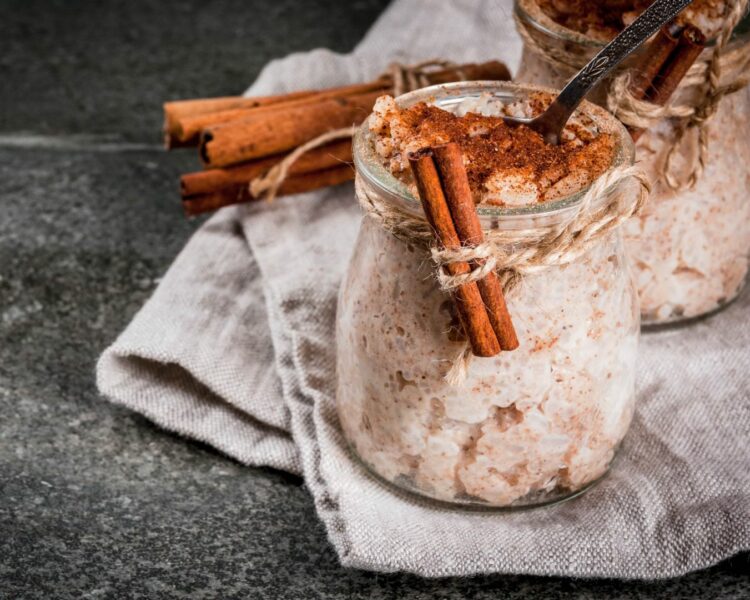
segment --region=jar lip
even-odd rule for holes
[[[537,0],[514,0],[514,10],[516,15],[520,20],[541,33],[550,37],[564,40],[565,42],[572,43],[597,49],[605,47],[606,43],[587,36],[582,33],[559,24],[542,11],[538,5]]]
[[[582,33],[564,26],[553,20],[539,8],[537,0],[514,0],[514,10],[517,17],[523,22],[545,35],[563,40],[568,43],[572,43],[598,50],[604,47],[608,42],[592,38]],[[747,13],[740,21],[733,33],[730,42],[736,42],[741,43],[750,42],[750,13]],[[710,48],[715,44],[715,40],[710,40],[706,46]]]
[[[400,106],[409,106],[422,101],[444,106],[459,102],[466,98],[488,92],[503,100],[514,100],[534,92],[545,92],[555,95],[559,92],[551,88],[529,84],[491,81],[472,81],[435,85],[404,94],[395,99]],[[367,118],[355,134],[353,142],[353,157],[357,172],[383,195],[393,200],[400,200],[415,212],[421,211],[420,202],[411,192],[406,184],[395,176],[383,165],[382,158],[376,154]],[[526,218],[532,216],[562,216],[573,210],[594,182],[574,193],[556,200],[517,207],[504,207],[492,205],[477,205],[477,214],[481,217],[496,219]],[[615,136],[615,151],[609,168],[600,177],[618,167],[634,164],[635,149],[632,139],[623,124],[604,109],[585,100],[576,112],[582,112],[596,123],[602,130]]]

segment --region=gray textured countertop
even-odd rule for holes
[[[94,387],[94,364],[99,353],[130,320],[198,223],[182,218],[176,186],[178,174],[196,165],[193,152],[165,154],[159,147],[160,105],[164,99],[239,93],[268,59],[321,45],[345,52],[353,46],[387,2],[380,0],[297,2],[185,1],[146,2],[6,0],[0,8],[0,176],[0,544],[0,598],[603,598],[747,598],[750,594],[750,557],[742,555],[706,571],[666,582],[633,583],[498,576],[434,581],[406,575],[377,575],[340,568],[301,480],[272,470],[244,468],[209,448],[159,430],[146,419],[103,401]]]

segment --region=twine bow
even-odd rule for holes
[[[469,282],[481,280],[489,270],[496,269],[504,282],[504,290],[507,294],[525,275],[538,273],[550,268],[568,264],[578,259],[600,240],[641,210],[651,188],[644,171],[638,166],[616,167],[596,180],[584,194],[573,210],[554,226],[527,229],[520,232],[493,229],[486,232],[486,241],[481,245],[454,250],[432,248],[431,253],[434,261],[441,267],[451,263],[470,262],[483,258],[487,261],[484,266],[464,275],[454,276],[445,275],[442,268],[438,270],[438,280],[446,291]],[[628,179],[635,179],[641,187],[635,201],[624,207],[620,206],[621,194],[611,193],[619,184]],[[591,210],[597,200],[609,195],[609,200],[601,209]]]

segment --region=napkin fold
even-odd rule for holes
[[[406,571],[433,577],[497,572],[587,577],[664,578],[703,568],[750,547],[750,362],[749,293],[720,314],[684,328],[643,335],[639,364],[638,405],[632,426],[609,476],[582,497],[553,507],[512,512],[451,509],[387,487],[366,472],[350,455],[338,424],[334,398],[335,358],[334,328],[337,291],[352,250],[361,218],[350,184],[263,205],[223,208],[193,236],[134,320],[100,359],[97,369],[98,387],[108,399],[137,411],[167,429],[210,444],[244,464],[270,466],[302,475],[343,565],[377,571]],[[382,71],[391,60],[410,62],[439,57],[464,62],[500,58],[515,67],[521,48],[513,29],[511,1],[462,1],[396,0],[350,56],[318,49],[270,63],[250,91],[257,94],[362,81]]]

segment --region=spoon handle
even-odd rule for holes
[[[687,6],[693,0],[657,0],[603,49],[572,79],[568,83],[544,114],[544,119],[549,127],[548,131],[555,130],[555,138],[561,132],[568,119],[589,91],[617,66],[623,60]]]

